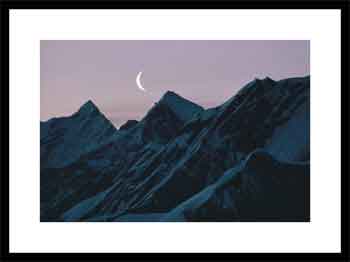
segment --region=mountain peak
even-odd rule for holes
[[[266,84],[270,83],[272,84],[276,82],[276,81],[267,76],[266,77],[259,79],[261,78],[255,78],[253,82],[252,80],[252,83],[261,83],[265,84],[266,82]]]
[[[182,97],[180,96],[174,92],[173,91],[169,91],[169,89],[163,96],[162,98],[166,98],[177,97]]]
[[[119,130],[126,130],[131,128],[135,126],[138,122],[137,120],[127,120],[127,122],[120,126]]]
[[[267,76],[263,79],[262,78],[263,81],[270,82],[276,82],[274,80]]]
[[[84,103],[82,107],[88,107],[97,108],[93,101],[90,99],[88,101]]]
[[[87,102],[82,105],[78,111],[79,114],[88,114],[95,111],[98,111],[98,109],[96,105],[94,104],[92,100],[88,100]]]
[[[204,109],[202,107],[184,98],[172,91],[167,91],[162,97],[159,102],[160,103],[166,105],[178,116],[180,120],[185,122],[191,119],[196,112],[201,111]]]

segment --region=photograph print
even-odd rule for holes
[[[40,222],[285,222],[310,222],[310,42],[306,40],[40,40]]]

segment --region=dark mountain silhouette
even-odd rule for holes
[[[206,110],[169,90],[147,113],[143,119],[129,121],[116,130],[90,101],[71,117],[53,119],[41,124],[41,221],[309,221],[310,101],[310,77],[303,77],[275,81],[269,78],[256,79],[245,86],[234,96],[220,106]]]
[[[41,167],[63,167],[68,165],[78,159],[81,155],[90,151],[101,145],[111,137],[116,131],[115,127],[110,122],[99,110],[92,101],[88,101],[75,113],[71,117],[53,118],[46,122],[40,122],[40,139],[41,161]]]
[[[131,128],[135,126],[138,122],[137,120],[128,120],[127,122],[120,126],[119,130],[126,130]]]

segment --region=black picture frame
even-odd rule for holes
[[[258,260],[262,259],[275,260],[347,260],[349,256],[349,193],[348,189],[349,183],[348,141],[349,127],[349,59],[349,5],[347,1],[330,0],[326,1],[250,1],[162,1],[109,1],[105,0],[99,1],[18,1],[14,0],[10,1],[3,0],[0,4],[1,8],[1,114],[1,236],[1,259],[8,260],[65,260],[69,259],[84,260],[159,260],[163,261],[170,260],[211,260],[215,261],[222,260]],[[68,253],[9,253],[9,201],[9,138],[10,134],[9,129],[9,54],[9,13],[10,9],[162,9],[168,9],[276,9],[341,9],[341,114],[341,244],[341,253],[208,253],[204,254],[198,253]]]

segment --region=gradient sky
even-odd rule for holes
[[[268,76],[275,80],[291,77],[308,75],[310,71],[309,64],[309,41],[277,41],[273,40],[265,41],[250,40],[245,41],[231,40],[213,41],[193,40],[164,41],[154,40],[114,40],[97,41],[45,40],[41,42],[41,121],[54,117],[67,116],[77,111],[82,104],[91,99],[107,117],[118,127],[129,119],[141,119],[151,107],[167,90],[171,90],[184,97],[206,108],[217,106],[232,97],[242,86],[256,78],[263,78]],[[135,80],[139,71],[143,72],[141,81],[148,92],[143,92],[137,88]]]

